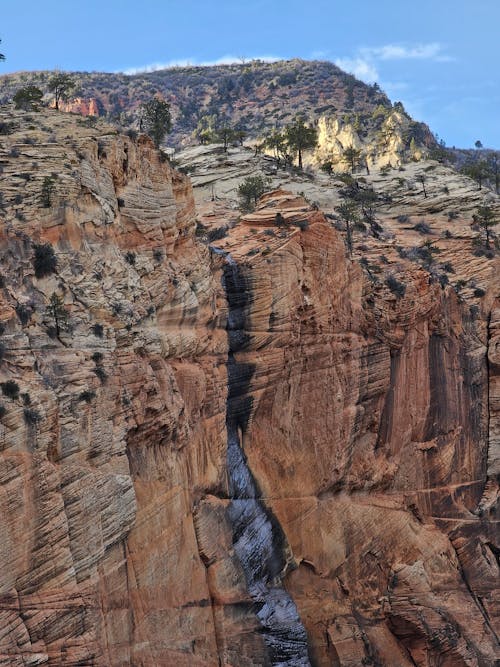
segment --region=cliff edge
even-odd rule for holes
[[[484,288],[481,296],[458,293],[410,258],[400,258],[387,238],[366,242],[369,261],[386,246],[392,270],[405,285],[404,294],[396,294],[385,280],[373,280],[360,261],[357,243],[352,260],[332,219],[297,193],[279,187],[262,198],[255,212],[229,224],[227,234],[207,247],[196,235],[196,211],[190,179],[164,163],[148,138],[122,136],[100,121],[91,127],[83,119],[49,110],[31,114],[1,108],[1,323],[0,500],[1,598],[0,665],[145,665],[207,666],[313,665],[490,666],[498,659],[498,376],[498,293],[496,259],[476,258]],[[219,219],[233,214],[222,206]]]

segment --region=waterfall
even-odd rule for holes
[[[238,362],[234,354],[246,347],[249,337],[245,329],[246,309],[250,296],[246,280],[239,266],[230,255],[217,251],[225,257],[223,282],[228,304],[228,319],[227,326],[229,349],[227,364],[228,382],[228,396],[226,414],[227,440],[227,466],[231,501],[227,512],[232,526],[234,548],[245,574],[248,591],[253,601],[256,615],[262,627],[262,635],[268,650],[270,664],[277,667],[310,667],[307,643],[307,636],[298,614],[295,604],[282,585],[282,574],[286,565],[284,553],[286,542],[282,529],[262,501],[259,490],[247,462],[242,446],[242,435],[246,429],[252,406],[252,399],[248,392],[254,369],[252,364]]]

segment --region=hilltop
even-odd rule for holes
[[[300,114],[312,123],[323,123],[320,127],[327,153],[340,135],[357,145],[367,144],[367,152],[380,152],[396,132],[398,153],[410,158],[410,147],[428,148],[435,145],[435,139],[427,126],[412,119],[399,103],[394,106],[377,84],[367,85],[328,61],[307,61],[296,59],[269,63],[260,61],[226,65],[177,67],[139,74],[80,72],[74,73],[77,86],[74,99],[64,107],[67,111],[104,116],[126,127],[138,127],[138,110],[141,104],[157,94],[163,96],[171,105],[173,128],[167,144],[176,148],[197,142],[193,135],[200,122],[227,122],[246,131],[249,140],[257,140],[274,129],[283,127]],[[0,103],[8,101],[17,89],[30,83],[45,89],[50,71],[11,74],[1,77]]]

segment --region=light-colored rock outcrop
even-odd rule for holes
[[[412,122],[405,112],[385,109],[380,112],[385,115],[378,128],[373,128],[366,132],[361,123],[357,125],[355,120],[336,117],[321,117],[318,121],[318,144],[312,157],[313,161],[318,164],[331,162],[336,171],[350,171],[350,164],[345,162],[344,151],[350,147],[360,151],[360,167],[370,169],[379,168],[387,165],[397,167],[412,160],[418,161],[425,155],[426,149],[424,141],[427,137],[420,138],[417,142],[411,140],[412,135],[410,128]]]

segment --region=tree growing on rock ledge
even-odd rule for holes
[[[471,178],[477,182],[479,190],[482,190],[483,183],[488,176],[488,167],[487,162],[483,159],[474,160],[468,160],[462,167],[460,171],[465,175]]]
[[[13,101],[16,109],[21,109],[27,111],[31,110],[34,111],[39,111],[39,106],[43,97],[43,92],[35,86],[30,85],[16,91],[13,97]]]
[[[170,105],[166,102],[158,98],[154,98],[142,106],[142,115],[141,124],[152,139],[156,148],[159,148],[166,134],[171,131],[171,122]]]
[[[359,208],[358,203],[351,199],[348,199],[335,208],[336,213],[339,215],[340,219],[344,222],[346,230],[346,243],[348,250],[349,256],[352,257],[353,245],[353,227],[360,222]]]
[[[240,207],[244,212],[248,212],[254,210],[258,200],[270,187],[270,181],[261,175],[247,177],[238,187],[238,194],[240,198]]]
[[[62,331],[69,329],[69,318],[62,297],[54,292],[51,296],[45,313],[52,319],[54,326],[53,330],[58,339]]]
[[[281,132],[275,129],[270,135],[266,137],[263,143],[263,147],[273,151],[278,167],[282,158],[286,165],[286,163],[291,160],[288,154],[288,149],[287,140],[283,132]]]
[[[345,148],[342,154],[343,159],[349,166],[352,174],[355,170],[359,164],[361,159],[361,150],[357,149],[353,146],[348,146],[350,147]]]
[[[488,249],[491,247],[490,241],[493,234],[492,227],[497,225],[499,221],[495,214],[495,212],[490,205],[483,205],[478,207],[477,211],[473,216],[474,224],[476,224],[484,235],[485,244]]]
[[[68,99],[70,92],[74,89],[75,85],[74,79],[68,73],[56,71],[51,77],[48,82],[48,90],[54,94],[55,109],[59,110],[60,101],[65,101]]]
[[[52,204],[53,196],[54,195],[57,176],[55,173],[50,176],[46,176],[43,181],[41,191],[40,198],[40,202],[43,208],[50,208]]]
[[[299,116],[294,123],[285,129],[285,134],[288,146],[298,155],[298,165],[301,170],[303,167],[302,158],[302,154],[304,150],[315,148],[317,143],[317,130],[313,127],[306,125],[304,119]]]
[[[424,197],[425,198],[427,198],[427,192],[425,186],[427,180],[426,175],[422,173],[417,175],[416,179],[422,186]]]
[[[217,140],[224,145],[223,146],[224,152],[228,152],[227,151],[229,144],[236,140],[236,132],[234,128],[226,121],[221,124],[217,130],[216,135]]]

